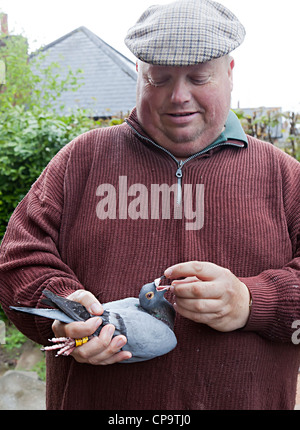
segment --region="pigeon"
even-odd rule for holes
[[[81,339],[61,338],[48,339],[55,345],[43,347],[43,350],[58,350],[57,356],[70,354],[76,346],[82,345],[94,336],[98,336],[103,326],[112,323],[115,327],[114,337],[121,334],[126,336],[127,342],[122,349],[132,352],[132,357],[120,363],[132,363],[149,360],[168,353],[176,347],[177,341],[174,331],[175,310],[170,302],[165,299],[164,294],[170,287],[159,285],[164,276],[143,286],[140,291],[139,298],[130,297],[102,304],[104,311],[101,316],[103,323],[92,336]],[[76,321],[83,321],[96,316],[90,314],[82,304],[59,296],[44,288],[43,294],[48,299],[42,299],[43,303],[53,308],[35,308],[10,306],[11,309],[60,321],[67,324]]]

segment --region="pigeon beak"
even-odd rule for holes
[[[161,281],[166,277],[164,275],[154,280],[154,284],[156,288],[157,289],[160,285]]]
[[[159,292],[163,291],[164,292],[169,290],[170,288],[170,286],[161,286],[160,283],[164,278],[165,280],[165,276],[164,275],[162,276],[161,277],[154,280],[154,284],[156,288],[157,291]]]
[[[170,287],[168,286],[159,286],[156,288],[157,292],[162,292],[164,293],[170,289]]]

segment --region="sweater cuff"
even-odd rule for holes
[[[272,284],[269,279],[264,279],[260,276],[255,277],[243,278],[239,278],[248,288],[251,294],[252,302],[249,317],[246,326],[241,330],[248,331],[254,331],[262,334],[270,331],[270,328],[278,323],[276,314],[278,295],[276,285]]]

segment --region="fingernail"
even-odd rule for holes
[[[93,303],[90,307],[90,310],[92,314],[97,315],[101,314],[102,312],[102,306],[98,303],[97,302]]]
[[[93,317],[94,323],[96,328],[98,328],[102,323],[102,319],[99,317]]]
[[[164,274],[166,277],[170,277],[172,273],[172,268],[167,268],[164,273]]]
[[[125,339],[121,339],[117,342],[116,347],[119,348],[123,347],[126,343]]]
[[[113,336],[113,335],[115,331],[115,327],[113,325],[109,325],[107,329],[108,335],[109,336]]]

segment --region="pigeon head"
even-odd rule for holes
[[[162,302],[165,301],[164,295],[166,290],[165,289],[161,290],[157,290],[156,286],[154,282],[146,284],[141,288],[139,295],[140,304],[144,310],[148,312],[160,308]]]
[[[140,306],[147,312],[153,316],[165,322],[172,328],[173,328],[175,316],[175,311],[173,307],[164,297],[165,292],[170,288],[166,287],[162,287],[156,286],[155,281],[144,285],[141,289],[139,294],[139,298]]]

